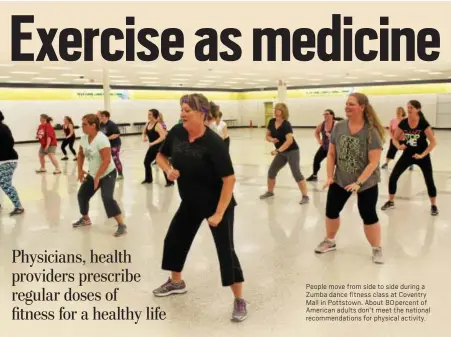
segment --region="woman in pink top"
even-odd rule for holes
[[[383,166],[382,164],[382,169],[384,169],[388,168],[388,163],[395,158],[396,152],[397,154],[397,149],[394,145],[393,143],[393,139],[396,130],[400,121],[404,119],[406,117],[406,113],[403,107],[398,107],[396,111],[396,118],[393,118],[390,122],[389,130],[390,136],[390,146],[386,156],[386,162]],[[399,139],[400,141],[403,139]]]

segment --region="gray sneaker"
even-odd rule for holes
[[[260,196],[260,199],[265,199],[271,197],[275,196],[274,195],[274,193],[272,192],[267,192]]]
[[[72,224],[72,225],[74,228],[79,227],[92,225],[92,223],[90,219],[86,219],[82,217],[81,218]]]
[[[176,283],[172,282],[170,278],[169,278],[167,282],[162,285],[158,288],[153,291],[154,296],[161,297],[168,296],[174,294],[182,294],[186,293],[186,285],[184,281],[179,282],[181,283]]]
[[[240,298],[236,298],[234,301],[234,306],[231,320],[234,322],[240,322],[244,321],[247,317],[247,305],[246,301]]]
[[[336,250],[336,243],[326,238],[319,244],[315,250],[315,252],[320,254],[335,250]]]
[[[300,202],[301,206],[302,204],[306,204],[309,203],[309,199],[310,200],[308,196],[303,196]]]
[[[118,225],[117,231],[114,234],[115,237],[117,237],[125,234],[126,232],[126,227],[127,229],[126,225],[122,224],[123,225]]]
[[[373,248],[372,255],[372,259],[374,263],[379,264],[383,264],[384,262],[382,251],[382,248]]]

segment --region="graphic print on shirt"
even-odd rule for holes
[[[421,136],[421,130],[404,130],[405,138],[406,145],[413,147],[417,147],[417,144],[418,140]]]
[[[85,156],[89,162],[90,161],[93,159],[93,153],[94,153],[93,149],[89,146],[87,148],[86,146],[85,152]]]
[[[174,153],[180,153],[189,157],[200,159],[202,158],[205,152],[205,149],[201,147],[193,145],[188,142],[175,139],[174,142]]]
[[[338,164],[341,169],[346,172],[352,174],[359,172],[358,160],[363,156],[363,152],[361,146],[360,139],[356,137],[346,136],[348,135],[342,135],[339,140],[338,155]]]
[[[44,138],[45,134],[45,130],[42,128],[40,128],[37,133],[38,139],[40,140]]]

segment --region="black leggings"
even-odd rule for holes
[[[361,192],[357,193],[358,207],[360,215],[365,225],[371,225],[375,224],[379,221],[376,210],[376,206],[378,198],[378,184]],[[337,219],[339,216],[347,201],[352,194],[337,184],[335,183],[329,186],[326,207],[326,216],[331,219]]]
[[[315,175],[316,176],[320,169],[320,165],[323,160],[327,157],[328,151],[321,146],[316,153],[314,158],[313,171],[313,175]]]
[[[61,148],[62,151],[65,157],[67,154],[66,149],[65,149],[69,144],[69,148],[73,155],[76,156],[76,152],[74,148],[75,137],[70,137],[72,138],[65,138],[62,143]]]
[[[390,176],[389,183],[389,194],[392,195],[396,194],[397,186],[397,182],[399,178],[406,169],[410,166],[414,164],[419,166],[423,174],[427,187],[429,197],[433,198],[437,196],[437,191],[434,182],[432,165],[430,155],[428,155],[422,159],[418,160],[412,157],[414,155],[408,152],[404,152],[400,158],[397,162]]]
[[[392,139],[390,139],[390,145],[385,158],[393,160],[395,157],[398,150],[395,146]]]
[[[159,146],[158,145],[154,145],[154,146],[148,148],[144,161],[145,171],[145,181],[148,182],[153,182],[153,177],[152,172],[151,163],[155,160],[158,153]],[[170,183],[165,172],[163,172],[165,177],[166,183],[168,184]]]
[[[164,241],[164,248],[162,265],[162,269],[167,271],[180,272],[183,270],[190,248],[201,224],[206,217],[201,215],[197,210],[200,207],[193,207],[182,202],[171,223]],[[236,283],[244,282],[243,273],[234,246],[233,234],[234,220],[234,206],[230,205],[227,209],[222,220],[217,227],[209,226],[212,233],[218,256],[221,278],[222,286],[230,286]]]

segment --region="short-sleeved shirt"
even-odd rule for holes
[[[88,162],[88,173],[93,177],[95,177],[102,163],[102,158],[99,150],[106,148],[111,148],[110,142],[106,135],[99,131],[90,144],[88,140],[89,135],[83,135],[80,139],[80,146],[82,147],[85,158]],[[115,168],[114,162],[112,158],[111,159],[110,164],[101,177],[102,178],[112,172]]]
[[[356,182],[369,163],[369,150],[382,149],[383,146],[382,141],[376,129],[374,128],[369,142],[370,131],[367,122],[362,129],[355,134],[350,133],[347,119],[336,124],[331,134],[331,144],[334,144],[336,149],[336,166],[334,180],[338,185],[344,188],[348,185]],[[359,191],[360,192],[372,187],[380,182],[380,167],[378,166],[367,180],[363,184]]]
[[[57,142],[56,135],[54,129],[50,123],[45,123],[44,125],[40,124],[37,131],[37,136],[40,143],[44,149],[47,145],[47,139],[49,138],[51,139],[49,147],[50,146],[57,146]]]
[[[205,133],[200,137],[190,143],[188,133],[182,124],[176,124],[169,132],[159,151],[164,155],[171,158],[172,166],[181,173],[177,181],[178,190],[183,203],[193,206],[193,211],[204,216],[211,216],[216,210],[221,194],[223,183],[222,178],[234,175],[234,170],[231,159],[224,142],[214,131],[207,127]],[[231,204],[237,205],[233,195]]]
[[[110,120],[108,120],[108,122],[104,124],[100,123],[100,131],[103,133],[108,137],[112,136],[114,134],[120,134],[120,131],[118,127],[115,123]],[[121,140],[119,136],[118,138],[110,140],[111,147],[117,147],[121,145]]]
[[[289,121],[285,120],[282,123],[279,127],[280,128],[276,128],[275,124],[276,120],[275,117],[268,122],[268,124],[267,128],[270,132],[270,136],[279,140],[280,141],[274,144],[277,150],[279,148],[285,143],[287,134],[293,133],[292,127]],[[299,149],[299,148],[295,140],[293,138],[293,143],[283,152]]]
[[[424,118],[420,118],[419,122],[417,126],[413,128],[410,127],[407,118],[405,118],[397,125],[404,133],[405,139],[404,144],[408,147],[403,151],[412,154],[421,154],[427,149],[428,145],[427,137],[424,131],[431,125]]]

